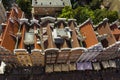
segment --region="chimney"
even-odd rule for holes
[[[108,22],[108,19],[106,18],[101,22],[100,22],[98,26],[96,27],[96,31],[100,34],[98,35],[102,35],[107,34],[107,38],[103,40],[101,40],[101,42],[103,46],[103,47],[107,47],[115,43],[116,41],[115,37],[114,37],[110,28],[110,26]]]
[[[118,28],[117,22],[116,21],[114,22],[110,25],[110,30],[111,28],[112,33],[114,36],[116,40],[116,41],[120,41],[120,30]]]
[[[79,26],[80,33],[81,33],[84,38],[85,36],[85,40],[83,42],[85,43],[83,45],[88,48],[98,43],[98,42],[95,32],[94,33],[93,25],[90,19],[87,20],[82,24]]]

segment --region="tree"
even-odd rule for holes
[[[95,11],[94,9],[95,19],[93,19],[94,24],[97,24],[105,18],[107,18],[107,13],[106,9],[101,9],[103,10],[99,9],[96,9]]]
[[[75,14],[74,13],[74,18],[77,19],[77,23],[82,23],[89,18],[94,19],[95,18],[94,13],[92,10],[87,7],[79,7],[74,10]]]
[[[92,10],[99,9],[103,0],[91,0],[90,4],[89,2],[90,7]]]
[[[108,11],[107,15],[107,19],[108,18],[110,23],[113,22],[119,18],[118,13],[117,11]]]
[[[71,9],[73,8],[66,6],[68,7],[63,8],[62,13],[58,16],[61,17],[69,18],[73,18],[77,19],[77,23],[82,23],[89,18],[91,18],[92,19],[94,24],[97,24],[105,18],[108,18],[110,23],[118,19],[119,17],[118,18],[118,13],[115,11],[109,11],[106,9],[99,9],[100,4],[101,4],[102,0],[92,0],[89,2],[87,3],[91,5],[85,5],[82,7],[77,5],[80,4],[78,2],[81,0],[74,0],[78,3],[76,3],[72,4],[76,6],[73,7],[76,9]],[[98,2],[99,2],[101,3],[97,3]]]
[[[31,13],[32,7],[31,3],[32,4],[31,0],[18,0],[16,1],[18,5],[21,9],[23,11],[24,11],[27,18],[31,18]]]
[[[10,10],[12,6],[12,2],[13,4],[14,0],[2,0],[2,2],[6,10]]]
[[[119,14],[115,11],[109,11],[105,9],[100,10],[102,9],[96,9],[98,10],[94,10],[95,16],[95,18],[93,20],[94,24],[96,24],[103,20],[104,18],[108,18],[110,23],[113,22],[119,18],[118,15]]]
[[[72,8],[68,6],[64,7],[62,10],[62,14],[59,15],[59,17],[65,18],[69,19],[67,18],[74,18],[74,12]]]

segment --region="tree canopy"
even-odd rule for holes
[[[94,19],[95,18],[94,13],[92,10],[87,7],[80,7],[80,6],[74,10],[74,18],[78,20],[77,21],[78,23],[82,23],[89,18]]]
[[[2,2],[6,10],[10,10],[12,5],[11,6],[11,2],[14,0],[2,0]]]
[[[62,9],[62,14],[59,15],[59,17],[66,18],[74,18],[74,16],[73,9],[71,7],[67,6],[66,7]]]
[[[93,22],[96,24],[103,20],[104,18],[108,18],[110,23],[113,22],[119,18],[118,15],[117,11],[109,11],[105,9],[100,10],[102,9],[96,9],[98,10],[94,10],[95,18],[94,20],[93,18]]]
[[[100,9],[100,7],[102,3],[103,0],[92,0],[89,4],[90,8],[93,10]]]
[[[32,5],[31,7],[32,2],[31,1],[33,0],[18,0],[16,1],[18,5],[22,10],[23,11],[24,11],[27,18],[30,18],[31,16]]]
[[[79,23],[83,23],[86,19],[90,18],[92,19],[94,24],[96,24],[103,20],[103,18],[108,18],[110,23],[111,22],[112,22],[116,20],[117,18],[118,20],[118,13],[115,11],[109,11],[106,9],[100,9],[100,5],[101,5],[103,0],[71,0],[72,6],[72,7],[67,6],[62,9],[62,13],[57,17],[64,17],[68,19],[69,18],[73,18],[77,19],[78,24]],[[31,3],[32,5],[32,0],[16,0],[17,3],[22,10],[23,11],[24,11],[27,18],[31,18],[31,13],[32,7]],[[11,1],[14,1],[12,0],[2,0],[3,3],[7,11],[8,9],[9,11],[11,4],[10,6]]]
[[[94,24],[96,24],[103,20],[104,18],[108,18],[110,23],[111,22],[112,22],[118,19],[118,13],[115,11],[109,11],[105,9],[99,9],[93,10],[87,7],[80,7],[80,6],[75,9],[71,9],[73,8],[66,6],[68,7],[63,8],[62,13],[58,16],[61,17],[69,18],[73,18],[77,19],[77,23],[82,23],[89,18],[91,18],[92,19]]]

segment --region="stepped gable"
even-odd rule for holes
[[[48,36],[47,43],[45,51],[45,63],[48,64],[52,64],[56,63],[56,59],[58,54],[59,49],[58,49],[53,41],[52,32],[51,25],[50,27],[50,22],[53,22],[51,21],[52,19],[47,20],[43,20],[47,18],[46,17],[42,20],[45,22],[42,22],[46,24],[44,25],[43,25],[46,29],[46,35]]]
[[[110,28],[110,26],[108,22],[108,19],[106,18],[104,19],[103,20],[103,21],[99,23],[97,27],[96,26],[96,30],[100,36],[101,35],[107,34],[107,37],[105,39],[101,40],[101,42],[103,46],[103,47],[107,47],[115,43],[116,41],[115,37],[114,37]]]
[[[65,24],[66,20],[65,18],[57,18],[56,26],[53,33],[56,33],[55,32],[56,30],[58,36],[59,36],[58,40],[59,38],[59,42],[60,40],[63,42],[57,43],[55,44],[61,46],[59,47],[60,49],[59,54],[57,58],[57,63],[62,63],[66,64],[70,53],[71,48],[70,47],[67,41],[71,42],[70,41],[70,39],[68,37],[69,31],[67,32],[65,28],[66,26],[66,22]],[[53,35],[54,35],[55,34],[53,34]]]
[[[110,26],[110,30],[111,28],[112,33],[114,36],[116,40],[116,41],[120,41],[120,30],[118,28],[118,24],[117,26],[118,21],[113,22]]]
[[[13,52],[17,43],[16,44],[17,38],[17,33],[19,29],[20,24],[18,18],[21,18],[23,16],[21,14],[23,13],[20,8],[19,8],[16,6],[12,7],[12,8],[10,12],[10,16],[9,14],[8,19],[6,22],[7,23],[2,23],[2,33],[0,35],[1,40],[0,43],[2,55],[1,53],[1,59],[5,61],[5,62],[14,63],[18,63],[16,56],[13,54]]]
[[[28,27],[30,26],[28,22],[28,19],[24,18],[21,18],[20,21],[21,27],[19,28],[21,28],[19,32],[20,34],[21,32],[21,36],[18,42],[17,48],[14,50],[14,54],[16,55],[19,62],[19,65],[22,66],[32,66],[31,57],[29,55],[31,52],[30,48],[31,50],[31,46],[30,45],[34,43],[33,38],[34,38],[32,33],[28,33],[30,32],[29,31]],[[32,36],[29,35],[31,34]]]
[[[56,34],[56,36],[54,36],[54,39],[57,46],[60,50],[59,49],[59,54],[58,55],[56,64],[54,66],[54,71],[69,71],[69,65],[67,64],[68,60],[68,58],[70,54],[71,50],[70,52],[71,49],[69,44],[70,42],[70,34],[69,30],[65,29],[67,28],[67,25],[66,18],[57,18],[57,21],[55,23],[55,27],[53,33],[53,35]]]
[[[79,24],[79,30],[82,36],[86,37],[84,41],[84,45],[83,46],[87,48],[88,48],[98,43],[98,41],[96,35],[94,31],[93,26],[91,19],[86,20],[84,23],[83,22],[80,26]]]
[[[104,19],[103,22],[100,22],[96,30],[97,30],[99,34],[107,34],[106,38],[101,41],[101,42],[103,46],[104,47],[105,47],[103,51],[101,51],[100,55],[96,57],[96,59],[101,61],[102,60],[106,60],[113,59],[119,56],[118,52],[119,53],[120,42],[116,40],[114,35],[111,29],[113,29],[113,27],[113,26],[110,27],[108,23],[108,19]],[[114,28],[115,29],[116,29],[116,25]]]
[[[100,51],[104,50],[103,49],[103,47],[101,43],[99,43],[96,35],[94,31],[93,26],[91,19],[86,20],[83,24],[82,23],[79,27],[79,31],[81,34],[81,35],[85,37],[84,41],[82,41],[84,47],[88,47],[87,48],[88,51],[87,51],[80,56],[79,61],[81,62],[85,61],[89,61],[93,60],[96,56],[100,54]]]
[[[38,20],[34,19],[32,20],[31,21],[32,26],[31,30],[33,30],[34,36],[34,49],[31,50],[31,55],[30,55],[32,62],[34,66],[41,66],[42,65],[43,67],[44,63],[44,56],[43,52],[44,48],[42,40],[41,29],[41,27],[38,22],[40,22]]]
[[[16,37],[20,24],[18,18],[22,18],[22,12],[19,8],[14,6],[10,12],[11,13],[9,17],[9,19],[8,19],[6,24],[8,25],[4,26],[5,27],[4,30],[3,34],[1,35],[2,37],[1,42],[1,46],[5,47],[5,48],[10,50],[13,51],[14,49],[14,47],[16,43]],[[19,13],[16,13],[16,9],[17,11]],[[9,46],[7,45],[12,44]],[[8,41],[9,39],[10,43]]]
[[[71,31],[72,29],[71,40],[71,47],[72,45],[71,53],[69,59],[69,60],[72,64],[72,62],[77,62],[82,53],[86,51],[86,49],[82,47],[81,47],[80,43],[78,39],[77,33],[75,29],[77,26],[75,25],[75,21],[73,20],[69,20],[69,24]]]

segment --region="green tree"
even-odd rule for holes
[[[89,5],[92,10],[99,9],[103,0],[91,0],[91,3],[90,1]]]
[[[118,13],[115,11],[109,11],[106,9],[99,9],[99,6],[97,6],[96,0],[95,1],[93,6],[97,7],[94,9],[90,9],[92,8],[88,5],[87,5],[83,7],[80,6],[75,8],[76,9],[71,9],[73,8],[66,6],[68,7],[63,8],[62,13],[58,16],[61,17],[69,18],[73,18],[77,19],[77,23],[82,23],[89,18],[91,18],[92,19],[94,24],[97,24],[105,18],[108,18],[110,23],[118,19],[119,17],[118,18]],[[98,0],[101,1],[103,0]],[[92,2],[91,4],[93,4]]]
[[[75,14],[74,13],[74,18],[77,19],[77,23],[82,23],[89,18],[94,19],[95,18],[94,13],[92,10],[87,7],[79,7],[74,10]]]
[[[102,9],[96,9],[95,11],[94,9],[95,18],[93,20],[94,24],[96,24],[103,20],[103,19],[107,17],[107,10],[105,9],[100,10]]]
[[[2,0],[2,2],[6,10],[10,10],[11,7],[10,0]]]
[[[69,19],[67,18],[74,18],[74,12],[72,8],[68,6],[64,7],[62,10],[62,14],[59,15],[59,17],[65,18]]]
[[[71,1],[72,5],[73,10],[74,9],[78,7],[79,5],[80,7],[79,1],[75,1],[73,0]]]
[[[31,2],[32,4],[31,0],[18,0],[16,1],[18,5],[22,10],[23,11],[24,11],[27,18],[31,18],[31,13],[32,7]]]
[[[117,11],[108,11],[107,15],[107,19],[108,18],[110,23],[113,22],[119,18],[118,13]]]
[[[118,19],[119,17],[118,18],[118,13],[115,11],[109,11],[105,9],[100,10],[102,9],[96,9],[98,10],[94,10],[95,16],[95,18],[93,20],[94,24],[96,24],[103,20],[104,18],[108,18],[110,23]]]

